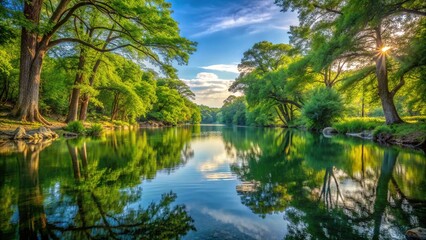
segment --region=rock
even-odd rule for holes
[[[50,129],[43,126],[41,127],[37,130],[37,133],[40,135],[45,139],[49,139],[56,138],[58,137],[58,134],[57,134]]]
[[[324,128],[322,132],[323,134],[323,135],[327,136],[331,135],[338,134],[338,132],[335,128],[329,127],[325,127],[327,128]]]
[[[139,125],[141,128],[153,128],[164,127],[164,123],[155,121],[148,121],[146,122],[140,122]]]
[[[33,140],[34,138],[35,137],[29,134],[27,134],[21,139],[29,140]]]
[[[416,227],[418,228],[411,229],[406,232],[405,235],[408,240],[426,240],[426,229],[424,228]]]
[[[43,136],[41,134],[35,133],[31,136],[33,136],[34,140],[43,139]]]
[[[78,134],[70,132],[65,132],[64,131],[63,136],[69,138],[73,138],[78,137]]]
[[[24,128],[20,126],[21,127],[19,127],[14,131],[14,135],[13,139],[24,139],[24,138],[27,134]]]
[[[373,135],[371,131],[365,131],[367,130],[363,131],[359,133],[346,133],[346,135],[351,136],[357,137],[365,139],[372,139],[373,137]]]

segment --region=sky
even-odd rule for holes
[[[255,43],[266,40],[275,43],[288,43],[288,33],[290,26],[298,24],[297,15],[293,12],[280,13],[280,8],[274,4],[274,0],[168,0],[172,3],[173,17],[179,24],[182,36],[198,43],[196,52],[190,58],[188,65],[182,66],[177,66],[179,76],[191,89],[196,95],[195,103],[214,107],[221,107],[225,99],[233,93],[228,92],[228,88],[238,75],[237,66],[246,50],[250,49]]]

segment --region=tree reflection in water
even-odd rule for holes
[[[43,197],[39,179],[39,172],[40,152],[52,143],[50,141],[35,143],[26,143],[22,141],[16,142],[17,150],[21,153],[18,158],[19,166],[19,194],[18,198],[19,220],[19,235],[21,239],[35,239],[38,237],[45,239],[49,236],[49,230],[47,227],[47,221],[43,203]]]
[[[305,132],[285,131],[270,131],[260,132],[250,131],[224,133],[223,137],[227,145],[228,153],[237,156],[238,162],[230,167],[239,177],[243,184],[256,183],[251,191],[242,191],[238,188],[242,203],[249,207],[253,212],[263,217],[268,213],[284,212],[288,230],[287,239],[326,238],[339,239],[364,238],[368,239],[391,238],[400,238],[408,228],[422,226],[418,219],[423,219],[426,207],[424,194],[417,200],[409,199],[393,179],[419,170],[412,166],[418,153],[385,148],[359,140],[336,137],[331,139],[311,135]],[[421,187],[424,180],[401,182],[407,191],[417,193],[413,189]],[[233,134],[246,135],[245,141],[234,142]],[[399,161],[405,162],[401,174],[394,170]],[[422,162],[420,167],[424,172],[426,163]],[[411,158],[415,158],[412,162],[406,162]]]
[[[146,206],[141,205],[142,190],[140,184],[142,178],[152,178],[156,172],[163,169],[174,168],[182,164],[182,157],[191,153],[190,147],[183,148],[190,138],[190,134],[178,141],[172,136],[166,134],[156,139],[149,140],[145,135],[118,134],[106,139],[94,140],[88,142],[84,139],[68,140],[62,143],[68,151],[68,158],[64,155],[58,156],[61,161],[59,168],[65,168],[69,174],[47,178],[47,182],[41,183],[39,171],[43,160],[49,161],[39,155],[50,143],[29,144],[24,142],[18,142],[15,154],[18,158],[19,166],[17,177],[19,195],[16,202],[11,198],[9,209],[17,202],[16,208],[19,214],[18,228],[20,239],[50,238],[55,239],[126,239],[130,238],[149,239],[168,239],[183,236],[190,230],[195,230],[193,220],[187,213],[184,205],[178,205],[174,203],[177,197],[173,192],[163,194],[159,200]],[[8,223],[2,221],[1,239],[7,239],[17,235],[13,232],[16,228],[12,216],[8,213]],[[158,142],[165,142],[164,146],[170,148],[169,159],[162,159],[155,154],[166,149],[151,147]],[[111,148],[103,147],[91,149],[89,143],[98,140],[103,146],[116,146]],[[8,209],[1,209],[1,216]],[[69,165],[65,164],[66,159],[70,159]],[[59,149],[64,149],[62,145]]]

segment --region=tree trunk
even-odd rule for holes
[[[390,124],[401,123],[403,122],[399,116],[395,107],[393,99],[393,94],[389,91],[387,70],[386,63],[386,53],[380,51],[384,46],[381,37],[381,28],[380,26],[376,28],[376,43],[379,53],[375,60],[376,62],[376,76],[378,83],[378,89],[385,118],[386,124]]]
[[[87,114],[88,106],[90,98],[90,97],[86,92],[81,99],[81,104],[79,118],[80,121],[85,121],[87,118]]]
[[[285,126],[287,126],[287,124],[286,120],[284,116],[285,115],[281,108],[279,106],[275,106],[275,109],[278,116],[281,121],[284,125]]]
[[[85,121],[87,117],[88,103],[89,105],[90,95],[87,93],[85,93],[82,98],[79,120],[84,121]],[[96,61],[94,66],[93,67],[92,72],[89,79],[89,85],[92,87],[94,83],[95,77],[100,65],[102,56],[103,55],[102,53]],[[110,30],[108,34],[107,38],[102,48],[104,50],[106,49],[108,44],[111,42],[113,38],[111,38],[112,34],[113,34],[113,30]]]
[[[78,116],[78,112],[80,95],[80,86],[83,82],[84,78],[84,70],[85,62],[84,49],[82,48],[80,53],[79,62],[79,63],[76,75],[74,85],[71,96],[68,115],[66,121],[67,123],[72,121],[76,121]]]
[[[45,44],[40,44],[39,40],[40,36],[36,33],[29,30],[23,27],[21,37],[20,67],[19,84],[19,93],[18,100],[12,112],[13,115],[17,116],[19,120],[32,122],[37,121],[45,124],[49,124],[41,115],[38,108],[39,98],[40,76],[42,68],[42,64],[45,53],[47,49]],[[24,14],[27,20],[33,24],[38,26],[42,5],[42,0],[35,0],[31,1],[24,1]]]
[[[117,114],[119,110],[118,106],[119,102],[119,93],[116,93],[114,97],[112,110],[111,117],[111,121],[115,120],[117,116]]]
[[[87,117],[88,103],[89,105],[90,96],[88,93],[85,93],[82,98],[80,113],[79,120],[84,121],[85,121]],[[92,70],[92,72],[89,79],[89,85],[92,87],[94,83],[95,77],[100,65],[101,61],[101,57],[99,57],[96,62]]]

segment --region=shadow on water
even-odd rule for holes
[[[58,142],[49,147],[50,143],[42,143],[32,144],[18,141],[9,153],[1,162],[4,172],[14,172],[1,181],[0,190],[2,194],[1,221],[0,239],[15,239],[18,235],[20,239],[106,239],[127,239],[136,236],[143,239],[168,239],[183,236],[189,231],[195,230],[193,220],[188,214],[183,204],[173,204],[178,196],[171,192],[163,194],[159,200],[146,206],[141,206],[140,201],[142,196],[141,179],[154,177],[156,172],[162,170],[171,171],[184,163],[186,156],[191,154],[191,148],[185,144],[189,141],[191,133],[179,132],[174,134],[172,130],[161,135],[148,139],[144,133],[116,133],[104,139],[77,139]],[[166,151],[168,149],[168,159],[158,156],[158,151]],[[161,142],[164,147],[153,147]]]
[[[231,166],[231,170],[237,174],[242,183],[236,189],[241,198],[241,202],[262,218],[271,213],[283,212],[288,230],[287,239],[304,239],[309,238],[330,239],[355,239],[404,238],[403,234],[407,229],[418,226],[425,227],[426,196],[424,191],[426,168],[423,155],[417,152],[392,148],[384,148],[369,142],[341,137],[327,138],[303,132],[287,130],[278,131],[276,130],[266,131],[235,129],[223,133],[228,153],[237,157],[237,162]],[[243,135],[243,141],[235,135]]]

